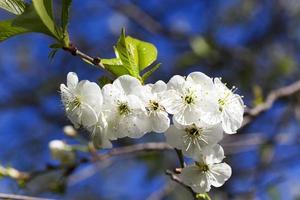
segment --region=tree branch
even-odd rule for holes
[[[258,116],[272,107],[274,103],[277,99],[287,97],[295,94],[299,92],[300,92],[300,81],[296,81],[290,85],[280,88],[276,90],[271,91],[267,97],[265,102],[261,104],[260,104],[255,107],[251,109],[246,110],[245,113],[244,120],[242,126],[243,127],[250,123],[252,120]]]
[[[20,195],[8,194],[0,193],[0,199],[9,200],[52,200],[50,199],[42,198],[27,196]]]
[[[181,179],[174,173],[170,170],[166,170],[166,175],[168,175],[171,179],[172,180],[178,183],[188,190],[188,192],[189,190],[195,199],[197,194],[197,193],[194,192],[191,187],[190,187],[183,183]]]
[[[79,50],[72,44],[71,43],[69,47],[63,47],[62,49],[69,52],[74,56],[78,56],[79,57],[83,60],[88,62],[94,65],[103,69],[105,69],[105,66],[101,63],[101,59],[97,57],[92,57],[84,53]]]

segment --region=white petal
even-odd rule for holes
[[[241,127],[243,119],[243,117],[242,113],[236,112],[233,110],[229,110],[229,108],[227,108],[223,110],[222,115],[222,126],[225,132],[229,134],[233,134],[236,133],[237,129],[239,129]],[[233,107],[232,109],[234,109]]]
[[[147,104],[153,97],[153,95],[151,91],[152,89],[150,85],[151,84],[146,84],[148,85],[141,85],[136,87],[132,93],[134,95],[140,98],[144,103],[145,104]]]
[[[203,130],[203,134],[202,132],[203,137],[207,143],[207,145],[211,145],[213,146],[218,143],[218,142],[222,140],[223,136],[223,132],[222,127],[220,123],[215,125],[209,125],[203,122],[200,122],[196,123],[199,128],[200,126]]]
[[[167,84],[168,89],[181,90],[183,87],[184,82],[185,84],[185,78],[181,76],[177,75],[176,75],[172,77]]]
[[[96,148],[106,148],[104,149],[112,148],[112,144],[109,139],[108,139],[101,133],[96,133],[93,138],[93,143]]]
[[[160,102],[164,107],[168,113],[173,114],[177,113],[181,111],[182,111],[183,107],[184,106],[180,95],[174,90],[169,90],[168,93],[166,93],[162,96],[159,97],[162,99]]]
[[[157,112],[157,114],[150,116],[151,118],[152,125],[152,129],[154,132],[161,133],[165,132],[169,127],[170,125],[170,120],[167,113],[165,112],[159,111],[161,112]]]
[[[220,164],[215,164],[211,166],[210,167],[209,172],[211,176],[210,177],[210,183],[215,187],[219,187],[223,185],[230,177],[232,173],[231,167],[228,164],[224,163],[218,163]]]
[[[66,106],[67,103],[73,98],[73,94],[70,92],[69,88],[67,88],[65,84],[61,84],[60,86],[61,96],[62,101],[65,106]]]
[[[211,164],[218,163],[223,162],[221,161],[225,158],[224,154],[224,151],[220,144],[216,144],[215,146],[211,147],[208,146],[204,149],[203,150],[204,162],[207,164]],[[200,161],[199,159],[198,161]]]
[[[80,108],[75,108],[74,110],[70,111],[66,111],[67,116],[74,126],[75,128],[79,128],[81,124],[81,120],[80,116],[81,112]]]
[[[73,72],[69,72],[67,76],[67,87],[71,89],[75,89],[78,83],[78,79],[77,74]]]
[[[92,106],[94,109],[97,108],[99,109],[101,106],[103,102],[103,100],[102,93],[100,88],[96,83],[87,81],[83,83],[81,94],[82,101],[83,101],[88,104]],[[80,85],[81,81],[79,84]]]
[[[184,148],[183,147],[183,140],[184,130],[177,129],[174,125],[171,125],[167,130],[165,133],[166,140],[168,144],[175,148],[180,149]]]
[[[87,104],[83,104],[80,106],[81,112],[81,125],[85,126],[83,127],[88,127],[93,125],[97,123],[98,119],[98,117],[95,110],[89,105]]]
[[[213,88],[213,83],[212,79],[203,73],[201,72],[192,72],[194,73],[190,73],[187,78],[187,81],[190,81],[194,83],[195,84],[196,84],[200,85],[202,90],[211,91]]]
[[[153,84],[152,88],[152,92],[155,93],[159,93],[167,90],[167,84],[164,82],[160,80],[158,81],[154,84]]]
[[[134,95],[128,95],[127,98],[127,102],[130,109],[132,109],[140,111],[146,111],[145,109],[145,105],[141,100],[141,99]]]
[[[147,131],[148,127],[148,124],[146,120],[140,119],[134,116],[128,116],[126,117],[125,117],[121,120],[120,120],[117,132],[117,135],[125,137],[138,138],[142,137]]]
[[[121,91],[111,84],[106,84],[102,89],[103,98],[105,103],[112,103],[121,96],[123,96],[123,93],[122,95]]]
[[[210,183],[208,182],[208,178],[204,172],[203,174],[199,168],[199,167],[192,165],[194,166],[188,166],[182,169],[181,173],[179,176],[180,178],[183,182],[184,183],[189,186],[197,193],[204,193],[209,191],[211,187],[210,188]]]
[[[200,121],[199,120],[201,116],[201,112],[200,110],[196,110],[196,106],[195,108],[191,108],[187,107],[186,108],[179,112],[173,115],[173,120],[174,120],[180,124],[187,125],[189,125],[198,121]]]
[[[123,75],[123,76],[118,77],[113,83],[114,86],[121,90],[127,95],[133,93],[134,89],[139,86],[141,85],[140,81],[137,79],[131,76],[127,75]]]

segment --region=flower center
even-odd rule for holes
[[[79,96],[75,96],[73,99],[68,102],[66,108],[68,109],[66,110],[73,111],[80,106],[81,106],[82,103],[80,98]]]
[[[120,115],[128,115],[130,113],[130,109],[128,105],[126,104],[128,103],[119,103],[118,110]]]
[[[185,131],[191,136],[197,137],[198,136],[201,134],[202,130],[201,128],[191,127],[193,128],[186,128],[186,130]]]
[[[207,142],[205,136],[201,133],[203,133],[203,129],[199,127],[196,127],[196,125],[192,125],[194,126],[185,129],[185,133],[187,133],[183,136],[184,138],[184,143],[187,145],[186,150],[188,150],[191,146],[192,145],[196,146],[200,151],[201,149],[200,143],[202,143],[203,142],[207,144]]]
[[[184,101],[188,104],[192,104],[194,100],[192,96],[191,95],[187,95],[184,97]]]
[[[158,102],[154,101],[151,101],[151,99],[149,104],[151,109],[155,111],[158,110],[160,106]]]
[[[185,94],[185,95],[181,97],[183,100],[185,104],[190,105],[194,103],[195,103],[196,97],[195,92],[194,92],[189,89],[188,89]]]
[[[196,162],[196,164],[199,168],[201,171],[201,172],[205,172],[204,173],[208,171],[209,171],[209,166],[207,164],[203,163]]]
[[[224,107],[226,103],[225,99],[218,99],[219,111],[222,112]]]

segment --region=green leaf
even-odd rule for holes
[[[52,0],[32,0],[35,10],[38,15],[43,23],[48,29],[51,34],[57,39],[60,40],[63,38],[63,33],[59,30],[54,21],[53,15],[52,4]]]
[[[56,54],[58,50],[59,49],[53,49],[49,52],[48,59],[49,57],[51,61],[52,60]]]
[[[68,29],[67,31],[69,20],[69,13],[72,1],[73,0],[62,0],[62,9],[61,18],[61,22],[63,33],[63,38],[64,46],[68,47],[70,42],[69,38]]]
[[[99,78],[98,81],[101,88],[105,85],[113,82],[111,79],[105,76],[103,76]]]
[[[13,36],[24,33],[31,32],[28,29],[20,27],[15,27],[11,24],[13,24],[13,20],[8,20],[4,21],[1,21],[0,24],[0,42],[5,40]]]
[[[157,51],[156,47],[152,44],[147,42],[141,41],[137,39],[127,36],[126,38],[126,42],[132,53],[135,61],[138,67],[138,70],[141,71],[151,65],[157,58]]]
[[[147,79],[160,67],[161,63],[159,63],[154,66],[149,70],[142,75],[142,80],[145,81]]]
[[[205,194],[196,194],[196,199],[203,200],[211,200],[210,195],[209,197],[208,193],[203,193]]]
[[[0,8],[2,8],[16,15],[19,15],[23,13],[25,9],[26,6],[24,2],[22,1],[24,0],[1,0],[0,3]]]
[[[43,33],[53,37],[51,33],[43,23],[35,11],[33,6],[32,5],[28,5],[23,13],[15,18],[10,20],[0,21],[0,42],[14,36],[30,32],[34,32]]]
[[[121,35],[114,49],[115,49],[115,51],[116,57],[120,59],[124,68],[126,68],[129,73],[130,71],[130,75],[132,75],[136,77],[138,76],[139,72],[137,69],[138,68],[137,64],[134,59],[133,52],[134,54],[134,50],[132,45],[128,46],[126,42],[125,31],[126,30],[122,29]]]
[[[105,66],[105,69],[109,71],[114,74],[114,75],[119,76],[127,74],[130,74],[130,71],[122,65],[124,64],[122,62],[119,58],[115,58],[111,59],[101,59],[101,63]]]
[[[125,35],[125,31],[123,28],[120,37],[117,43],[114,47],[116,58],[110,59],[102,59],[101,62],[105,67],[109,71],[113,73],[114,75],[119,76],[126,74],[130,75],[137,78],[142,81],[143,80],[140,76],[140,72],[151,65],[155,61],[157,57],[157,51],[154,45],[150,43],[141,41],[131,37]],[[143,74],[145,79],[153,73],[159,66],[157,65],[147,73]]]
[[[63,47],[63,45],[59,43],[55,43],[51,45],[48,47],[54,49],[59,49]]]
[[[65,32],[67,31],[67,27],[69,22],[69,13],[72,1],[73,0],[62,0],[62,6],[61,21],[63,31]]]

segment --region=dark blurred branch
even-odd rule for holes
[[[0,199],[9,200],[49,200],[51,199],[41,198],[40,198],[28,196],[19,195],[9,194],[0,193]]]
[[[154,192],[145,200],[160,200],[162,199],[171,193],[174,189],[175,185],[174,186],[173,181],[168,181],[165,185],[165,186]]]
[[[174,149],[167,144],[168,143],[160,142],[151,142],[149,143],[136,144],[134,145],[128,146],[115,148],[109,151],[108,153],[104,154],[98,154],[96,158],[98,162],[99,161],[100,161],[108,159],[111,157],[116,156],[127,154],[144,152],[155,151],[167,150],[171,150]]]
[[[121,1],[120,1],[116,3],[114,1],[108,0],[106,0],[107,4],[117,11],[121,13],[129,18],[134,22],[143,28],[151,33],[156,34],[160,34],[173,39],[180,39],[184,37],[183,33],[174,31],[171,31],[164,27],[159,21],[155,19],[149,14],[137,5],[129,1],[126,1],[126,3],[121,3]]]
[[[166,170],[166,175],[168,175],[171,179],[172,180],[178,183],[188,190],[189,191],[190,191],[193,196],[196,197],[197,193],[194,192],[191,187],[188,186],[184,184],[180,178],[173,172],[170,170]]]
[[[131,19],[144,28],[148,31],[152,33],[160,33],[164,30],[160,23],[155,20],[148,14],[139,7],[136,5],[130,2],[122,3],[119,2],[115,3],[109,0],[107,1],[106,1],[112,8],[122,13]]]
[[[95,153],[94,151],[90,151],[94,153],[92,153],[92,158],[83,158],[71,166],[58,165],[54,166],[52,165],[48,165],[45,169],[37,171],[29,172],[22,172],[16,169],[8,167],[9,168],[2,167],[0,164],[0,174],[14,179],[18,181],[27,181],[41,174],[56,170],[65,170],[64,176],[68,176],[79,166],[84,163],[92,162],[96,162],[103,161],[115,156],[130,154],[135,153],[139,153],[155,151],[171,150],[174,149],[167,144],[168,143],[160,142],[151,142],[149,143],[145,143],[122,147],[115,148],[111,150],[104,154]]]
[[[242,127],[246,126],[248,124],[255,118],[264,112],[271,108],[276,100],[281,98],[291,96],[299,92],[300,92],[300,81],[296,81],[290,85],[271,91],[267,97],[264,103],[260,104],[257,106],[251,109],[246,110]]]

